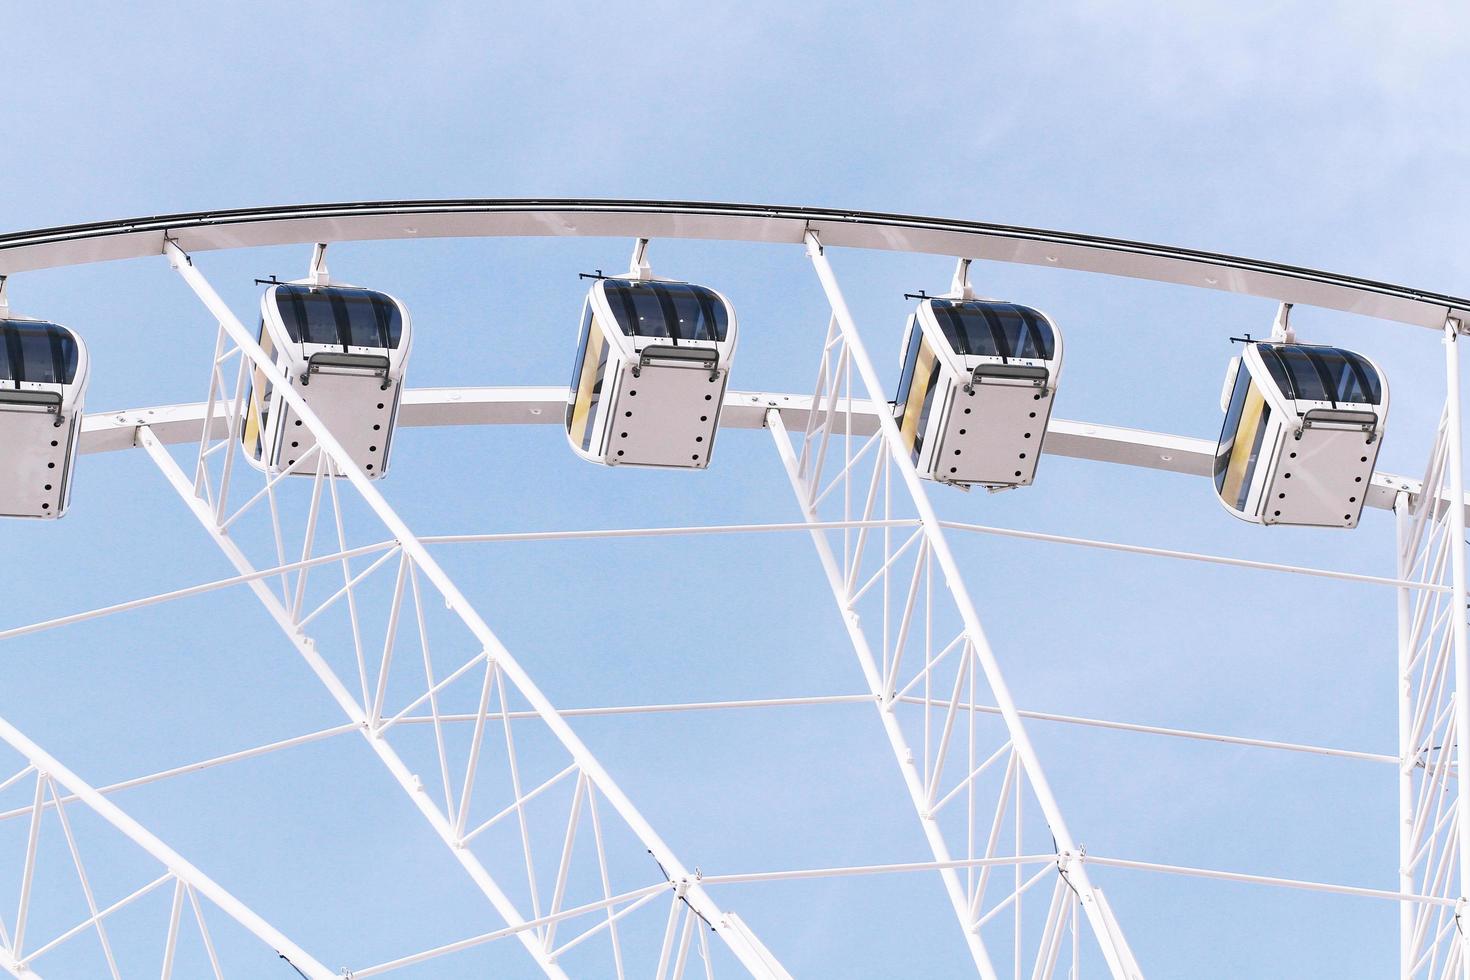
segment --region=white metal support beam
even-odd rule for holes
[[[1403,900],[1400,904],[1400,976],[1405,980],[1470,980],[1470,938],[1464,925],[1470,883],[1470,785],[1461,777],[1470,763],[1470,706],[1465,695],[1470,689],[1470,652],[1467,648],[1466,520],[1463,508],[1439,506],[1463,491],[1463,437],[1459,347],[1462,327],[1457,319],[1449,319],[1444,326],[1446,399],[1418,496],[1402,493],[1396,500],[1397,569],[1399,581],[1434,586],[1434,592],[1408,584],[1398,587],[1398,656],[1399,760],[1398,799],[1400,820],[1399,891],[1434,903]]]
[[[1408,587],[1397,588],[1397,642],[1398,652],[1397,689],[1399,758],[1397,767],[1399,804],[1399,857],[1398,888],[1401,893],[1412,894],[1415,888],[1413,862],[1414,765],[1416,758],[1412,737],[1414,703],[1411,669],[1413,650],[1409,625],[1414,596]],[[1402,580],[1410,579],[1413,573],[1411,557],[1405,553],[1413,515],[1408,493],[1401,493],[1395,501],[1396,553],[1396,576]],[[1409,980],[1413,946],[1412,939],[1415,909],[1412,901],[1400,901],[1400,979]]]
[[[1446,317],[1470,312],[1470,299],[1260,260],[1084,234],[933,217],[819,208],[699,202],[575,199],[455,199],[363,202],[266,207],[144,217],[0,234],[0,274],[158,255],[175,242],[188,251],[347,241],[490,237],[558,237],[673,238],[798,245],[813,231],[829,245],[971,258],[1140,279],[1334,309],[1437,329]]]
[[[647,825],[549,704],[428,555],[429,539],[413,538],[181,251],[316,241],[314,268],[325,281],[321,240],[372,240],[443,236],[648,235],[806,245],[834,312],[827,348],[838,364],[812,397],[737,391],[727,394],[721,425],[771,428],[867,678],[950,897],[982,974],[995,975],[978,928],[1013,907],[1018,977],[1022,896],[1052,870],[1044,868],[985,909],[984,886],[1000,859],[999,829],[1013,818],[1016,855],[1022,855],[1023,791],[1031,791],[1058,846],[1059,879],[1033,895],[1051,895],[1033,977],[1053,975],[1066,916],[1085,912],[1115,977],[1138,972],[1101,890],[1092,887],[1021,723],[1026,718],[1105,724],[1020,711],[1013,705],[943,535],[962,526],[938,521],[896,441],[893,420],[822,248],[823,244],[962,256],[957,287],[970,257],[1096,272],[1284,300],[1279,326],[1294,301],[1444,330],[1447,379],[1446,412],[1423,481],[1375,473],[1365,505],[1395,511],[1399,549],[1395,579],[971,526],[967,530],[1390,585],[1399,597],[1399,892],[1380,892],[1401,902],[1402,976],[1470,979],[1470,785],[1459,778],[1470,762],[1470,671],[1459,344],[1470,300],[1265,262],[1082,235],[900,215],[654,201],[490,201],[380,202],[166,216],[0,236],[0,273],[164,253],[221,322],[209,402],[90,416],[84,422],[81,452],[144,446],[240,573],[236,578],[0,633],[2,638],[233,584],[249,584],[370,745],[509,924],[546,974],[561,976],[558,956],[602,925],[555,945],[555,926],[578,915],[565,893],[584,798],[595,827],[597,795],[671,873],[673,893],[657,973],[685,973],[697,914],[710,920],[742,963],[762,977],[785,973],[735,915],[723,915]],[[524,916],[467,849],[470,803],[483,727],[513,718],[543,722],[573,760],[561,773],[575,789],[549,914]],[[482,646],[463,667],[435,679],[424,644],[426,692],[400,710],[382,711],[390,640],[373,702],[359,642],[361,702],[317,650],[304,628],[341,598],[351,609],[357,585],[396,556],[420,618],[419,590],[443,600]],[[250,366],[270,377],[318,438],[313,495],[302,557],[258,571],[230,533],[236,517],[283,491],[273,480],[231,515],[225,503]],[[1053,419],[1044,443],[1051,454],[1199,475],[1210,473],[1214,441]],[[562,388],[442,389],[406,393],[400,425],[552,424],[559,420]],[[374,563],[351,574],[357,549],[311,558],[318,517],[342,530],[337,475],[345,478],[390,531]],[[446,785],[443,811],[385,739],[399,724],[432,726]],[[458,804],[453,801],[441,729],[450,720],[474,722],[475,737]],[[931,638],[934,566],[964,622],[960,636],[939,653]],[[985,857],[974,856],[975,784],[1005,772]],[[485,679],[478,714],[441,712],[436,696],[479,667]],[[64,821],[65,802],[41,773],[32,804],[0,815],[33,818],[26,889],[40,817],[52,807]],[[863,520],[851,520],[856,467],[886,447],[891,459],[875,467]],[[306,602],[308,570],[340,564],[345,583],[319,606]],[[968,806],[967,858],[950,861],[940,819]],[[880,491],[886,519],[893,472],[919,519],[871,520]],[[185,896],[198,909],[194,886],[176,876],[164,974],[168,976]],[[922,706],[922,765],[916,764],[895,712]],[[976,755],[975,718],[1000,715],[1008,739]],[[11,949],[0,949],[0,970],[26,977],[23,915]],[[201,458],[191,480],[163,445],[199,441]],[[605,893],[605,923],[623,974],[613,922],[634,910]],[[863,596],[881,603],[881,636],[855,612]],[[501,814],[517,814],[551,784],[532,781]],[[224,474],[216,495],[208,480],[208,455],[224,448]],[[861,564],[866,545],[881,536],[880,568],[869,576]],[[461,536],[453,540],[513,540],[553,536],[544,533]],[[844,521],[818,520],[822,502],[843,504]],[[222,364],[238,356],[233,410]],[[675,529],[576,532],[569,537],[659,533]],[[531,705],[513,712],[504,699],[507,683]],[[1092,864],[1178,871],[1161,865],[1093,859]],[[976,678],[992,687],[995,706],[979,703]],[[1225,741],[1321,752],[1245,738]],[[807,432],[799,455],[786,430]],[[853,399],[854,370],[869,397]],[[930,717],[941,721],[932,752]],[[873,437],[854,455],[853,438]]]
[[[0,718],[0,739],[25,758],[38,775],[38,787],[47,780],[52,781],[164,866],[179,888],[187,888],[207,899],[255,936],[280,954],[311,980],[332,980],[339,975],[326,967],[158,838],[3,718]],[[19,978],[35,976],[23,959],[17,960],[7,951],[0,954],[0,966]],[[70,841],[70,827],[63,823]],[[16,941],[20,940],[18,927]]]
[[[1215,440],[1052,417],[1041,449],[1044,454],[1209,478],[1213,472]],[[410,428],[471,425],[561,425],[567,390],[562,386],[430,388],[410,389],[404,392],[398,425]],[[147,425],[163,444],[198,443],[204,436],[224,437],[224,421],[216,416],[206,434],[207,403],[132,408],[88,414],[83,421],[79,453],[88,454],[134,449],[138,427]],[[778,408],[789,431],[805,431],[814,410],[811,395],[765,392],[727,391],[719,421],[722,428],[759,430],[765,427],[766,412]],[[1417,502],[1421,481],[1390,473],[1374,473],[1365,500],[1365,507],[1391,511],[1397,493],[1406,492]],[[854,436],[877,433],[879,413],[867,399],[855,399],[845,410]],[[1470,500],[1461,500],[1470,515]]]
[[[165,248],[172,265],[210,311],[251,368],[270,383],[312,433],[321,452],[302,560],[308,558],[319,511],[341,517],[334,474],[344,479],[387,530],[402,551],[399,597],[406,567],[414,605],[423,617],[419,594],[420,577],[473,638],[481,653],[454,674],[431,684],[425,696],[436,717],[434,693],[480,661],[485,672],[485,691],[498,686],[503,704],[507,685],[526,701],[578,769],[590,795],[594,790],[660,865],[685,903],[714,928],[744,967],[757,977],[776,977],[766,961],[727,920],[705,890],[641,814],[432,557],[425,545],[406,525],[220,297],[184,252],[171,242]],[[321,656],[302,628],[301,604],[307,569],[303,567],[296,578],[294,602],[283,602],[263,579],[251,578],[248,583],[353,723],[362,724],[364,737],[450,849],[511,927],[519,927],[525,919],[476,857],[464,845],[449,798],[455,790],[444,770],[445,809],[432,800],[414,775],[387,743],[381,708],[392,642],[387,645],[375,703],[367,705],[366,676],[362,678],[365,700],[360,704]],[[256,571],[221,526],[219,513],[209,505],[146,425],[139,429],[139,441],[243,577]],[[534,930],[518,930],[515,935],[547,976],[565,976],[554,952]],[[476,765],[473,754],[464,787],[466,802]],[[323,475],[331,491],[323,505]],[[507,743],[514,775],[514,754]],[[528,842],[527,871],[532,871]],[[440,766],[446,765],[441,742]],[[342,590],[351,595],[351,582]]]
[[[847,594],[839,564],[827,540],[819,531],[813,530],[812,539],[835,599],[843,613],[844,622],[892,749],[899,762],[901,774],[917,812],[923,832],[938,865],[939,873],[955,913],[965,927],[964,937],[978,970],[988,980],[999,977],[979,934],[968,928],[970,918],[968,901],[943,834],[930,815],[924,779],[914,761],[914,755],[896,718],[883,705],[885,682],[856,616],[845,609]],[[769,416],[771,433],[805,514],[815,524],[799,474],[795,451],[778,412],[772,411]]]
[[[1456,784],[1457,806],[1455,821],[1459,856],[1459,899],[1462,907],[1456,911],[1459,957],[1459,974],[1463,980],[1470,980],[1470,931],[1461,922],[1461,913],[1470,894],[1470,779],[1463,778],[1470,770],[1470,630],[1466,629],[1470,606],[1466,564],[1466,523],[1463,508],[1452,507],[1447,510],[1452,592],[1449,610],[1455,686],[1454,700],[1457,773]],[[1452,318],[1447,320],[1444,330],[1447,380],[1446,419],[1448,481],[1450,500],[1462,499],[1464,492],[1460,343],[1461,321]]]
[[[899,623],[891,664],[885,664],[887,676],[879,678],[852,605],[880,576],[885,580],[900,551],[886,551],[891,557],[863,589],[852,592],[858,565],[853,557],[845,581],[823,537],[817,548],[874,693],[885,699],[884,721],[937,861],[949,861],[947,847],[934,817],[934,800],[960,706],[960,696],[971,655],[978,664],[1003,719],[1018,774],[1027,781],[1056,845],[1058,869],[1075,891],[1114,978],[1126,980],[1139,976],[1124,941],[1094,892],[1078,846],[1064,820],[984,632],[945,537],[944,529],[910,463],[891,413],[877,412],[878,431],[888,455],[876,463],[866,495],[870,512],[880,491],[887,498],[886,474],[898,473],[901,492],[917,512],[923,544],[903,611],[892,610]],[[908,634],[919,614],[914,603],[926,563],[923,554],[931,557],[963,624],[962,636],[956,639],[962,658],[930,773],[927,743],[924,773],[916,773],[888,701]],[[850,367],[860,377],[868,405],[885,405],[888,400],[817,234],[807,232],[807,251],[832,309],[834,325],[818,376],[817,398],[828,391],[826,420],[810,419],[803,455],[799,460],[776,411],[766,416],[806,519],[816,521],[815,504],[821,491],[821,466],[832,436],[845,424],[836,409],[842,402],[842,385],[846,383],[846,405],[853,401]],[[993,966],[969,919],[980,910],[984,880],[966,906],[954,879],[946,880],[980,973],[993,976]],[[848,479],[844,497],[861,496],[865,488],[850,480],[851,458],[839,479]],[[1020,847],[1021,786],[1015,786],[1015,833]],[[844,555],[860,556],[866,539],[864,530],[851,547],[844,541]],[[994,826],[998,830],[1008,791],[1003,790]],[[1023,887],[1018,879],[1011,899],[1018,899],[1030,882]],[[818,430],[822,431],[813,457],[807,458]],[[1022,933],[1019,907],[1015,914],[1017,938]],[[832,361],[828,356],[839,340],[842,347]],[[927,782],[921,794],[915,794],[916,781]],[[973,714],[969,736],[973,758]],[[976,926],[1000,910],[997,905]]]

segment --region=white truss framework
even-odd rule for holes
[[[216,977],[224,974],[206,918],[217,907],[311,979],[336,976],[114,806],[111,793],[354,732],[395,780],[504,926],[341,974],[372,977],[509,939],[547,976],[712,976],[721,961],[763,978],[788,975],[752,931],[711,895],[722,885],[899,872],[938,877],[980,976],[1078,977],[1094,943],[1113,978],[1142,977],[1121,927],[1088,867],[1189,876],[1395,902],[1401,910],[1401,977],[1470,979],[1470,787],[1458,780],[1470,750],[1470,683],[1459,348],[1470,300],[1250,260],[1062,233],[892,215],[662,202],[472,201],[339,205],[181,216],[0,236],[0,273],[163,252],[218,322],[206,402],[89,416],[82,431],[82,453],[142,447],[233,566],[235,576],[0,631],[1,640],[235,586],[248,587],[337,704],[345,724],[92,788],[0,719],[0,739],[20,754],[19,770],[0,780],[0,832],[20,831],[18,914],[0,918],[0,972],[33,978],[35,960],[89,941],[114,979],[123,974],[109,941],[119,917],[171,893],[158,947],[165,978],[191,935]],[[804,244],[832,309],[813,394],[727,392],[721,425],[770,430],[798,501],[801,522],[415,536],[285,380],[183,251],[330,240],[560,234],[706,238]],[[824,243],[978,257],[1173,282],[1367,314],[1444,331],[1447,402],[1422,481],[1375,473],[1365,504],[1396,511],[1399,559],[1392,578],[939,520],[903,450],[886,399],[823,249]],[[1399,745],[1397,755],[1023,710],[1014,703],[946,539],[949,533],[985,534],[1395,588],[1399,615]],[[868,689],[865,693],[555,709],[429,554],[429,547],[472,543],[808,531]],[[572,716],[874,704],[930,851],[929,861],[702,875],[677,858],[566,723]],[[1029,722],[1077,725],[1399,766],[1400,873],[1394,889],[1315,881],[1088,854],[1070,831],[1026,731]],[[1200,475],[1210,472],[1214,442],[1053,418],[1046,434],[1049,453]],[[554,424],[564,389],[425,389],[405,393],[401,425]],[[239,439],[257,369],[288,399],[317,444],[292,463],[292,478],[263,476],[240,462]],[[98,817],[164,866],[162,874],[112,898],[83,863],[74,813]],[[47,869],[46,833],[63,840],[84,913],[42,941],[33,897]],[[192,444],[186,466],[167,447]]]
[[[1467,655],[1466,524],[1463,509],[1442,504],[1443,494],[1463,494],[1459,348],[1461,324],[1451,318],[1445,329],[1447,395],[1423,481],[1424,492],[1414,498],[1401,493],[1396,508],[1399,578],[1449,587],[1440,591],[1399,588],[1400,892],[1454,901],[1436,905],[1404,901],[1400,907],[1400,970],[1402,978],[1470,978],[1470,928],[1465,915],[1470,888],[1470,783],[1459,778],[1470,762],[1470,704],[1463,692],[1470,690],[1470,659]]]
[[[184,930],[194,930],[215,980],[226,975],[207,921],[203,903],[212,904],[263,942],[309,980],[326,980],[338,976],[182,857],[1,717],[0,740],[23,760],[24,766],[0,782],[0,798],[30,797],[21,861],[20,889],[16,914],[8,920],[0,914],[0,967],[14,977],[37,980],[36,963],[69,943],[72,947],[96,940],[91,969],[120,980],[121,972],[108,929],[122,911],[155,894],[172,894],[168,914],[155,920],[160,932],[158,964],[163,980],[171,979]],[[84,860],[81,828],[72,814],[79,808],[92,813],[159,863],[162,873],[132,888],[121,890],[111,881],[117,897],[104,901],[98,880],[115,878],[106,866]],[[85,902],[86,914],[77,916],[71,927],[36,940],[41,922],[34,905],[38,882],[61,890],[69,880]],[[66,849],[43,848],[43,831],[48,837],[59,833]]]
[[[807,249],[833,312],[820,358],[807,430],[794,446],[777,410],[766,417],[803,514],[808,521],[891,521],[912,513],[916,528],[843,529],[840,533],[813,527],[812,539],[923,830],[976,967],[984,978],[999,977],[984,927],[1005,928],[1009,960],[1034,962],[1033,977],[1052,977],[1063,945],[1061,924],[1071,901],[1080,906],[1114,978],[1130,980],[1143,976],[1104,897],[1093,885],[1046,779],[923,486],[909,462],[893,418],[884,412],[875,435],[854,437],[851,408],[855,398],[882,405],[887,399],[817,235],[808,233]],[[988,866],[961,874],[951,865],[954,846],[963,848],[965,862],[995,858],[1007,828],[1017,856],[1022,853],[1026,823],[1036,822],[1036,810],[1057,851],[1053,860],[1025,878],[1016,864],[1007,890],[986,906],[992,875]],[[1044,881],[1044,925],[1038,938],[1026,929],[1024,896]],[[982,684],[996,703],[1002,726],[972,708]],[[914,690],[923,693],[921,707],[903,699]],[[920,739],[918,759],[908,731]],[[839,516],[821,517],[824,504]]]
[[[570,951],[588,955],[595,937],[603,947],[602,966],[577,969],[623,977],[626,958],[651,951],[627,949],[628,915],[662,896],[669,916],[656,957],[659,975],[684,976],[696,917],[708,923],[741,964],[755,976],[778,978],[786,974],[737,918],[725,915],[639,812],[452,582],[183,252],[169,244],[171,263],[219,322],[203,430],[192,474],[186,473],[145,425],[137,437],[143,447],[478,889],[508,925],[501,933],[518,941],[546,976],[567,977],[561,961]],[[293,531],[282,484],[289,476],[262,476],[243,504],[231,504],[248,470],[236,466],[238,440],[249,407],[259,408],[251,373],[270,380],[317,441],[286,471],[311,478],[308,510]],[[526,705],[545,726],[541,737],[559,746],[563,759],[552,774],[532,773],[525,757],[524,734],[503,721],[498,732],[487,722],[493,704],[504,718],[513,703]],[[347,484],[393,543],[356,567],[346,527],[353,510],[338,489]],[[425,707],[433,720],[432,754],[415,765],[405,757],[403,718]],[[312,561],[323,537],[332,542],[342,584],[313,599]],[[379,570],[393,577],[383,630],[373,631],[361,599]],[[452,700],[478,707],[468,741],[446,732],[439,711]],[[266,574],[245,554],[248,517],[263,522],[255,541],[273,547]],[[646,853],[639,888],[615,893],[610,882],[637,865],[627,858],[630,843]],[[406,683],[400,665],[401,633],[412,634],[423,680]],[[431,643],[429,595],[452,614]],[[513,827],[519,842],[491,857],[486,840]],[[336,649],[323,617],[338,616]],[[569,939],[557,935],[564,921],[582,930]],[[508,881],[524,882],[518,902]],[[332,660],[354,667],[345,678]],[[387,972],[392,963],[356,975]],[[423,960],[418,953],[395,965]],[[573,903],[582,892],[593,899]]]

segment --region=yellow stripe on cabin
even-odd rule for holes
[[[931,377],[937,368],[937,360],[928,343],[927,338],[923,338],[917,357],[912,380],[902,418],[901,434],[905,447],[912,453],[918,437],[918,429],[922,407]]]
[[[606,341],[595,316],[589,327],[590,334],[579,379],[570,430],[570,434],[574,443],[585,448],[587,443],[586,434],[592,420],[590,410],[594,388],[597,381],[598,367]]]
[[[263,457],[263,435],[261,421],[261,410],[268,391],[269,385],[262,370],[257,367],[253,372],[253,385],[247,396],[247,420],[241,437],[244,448],[258,460]],[[273,342],[262,320],[258,342],[268,357],[274,358]]]
[[[1255,382],[1251,380],[1234,438],[1222,495],[1227,503],[1238,509],[1242,487],[1251,475],[1250,457],[1255,444],[1264,406],[1264,400]]]

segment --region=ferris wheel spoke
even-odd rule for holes
[[[785,975],[744,926],[724,913],[631,803],[373,485],[184,255],[174,250],[170,258],[221,325],[255,382],[233,399],[215,397],[204,427],[213,438],[238,439],[239,416],[263,384],[273,385],[277,402],[284,397],[319,451],[296,481],[241,466],[229,475],[207,439],[194,462],[214,496],[201,492],[147,425],[139,430],[139,441],[243,579],[256,571],[255,551],[276,567],[297,566],[276,591],[261,577],[245,581],[450,852],[506,922],[512,935],[547,976],[564,976],[561,955],[602,956],[606,972],[651,968],[661,942],[631,909],[588,905],[631,886],[668,890],[718,934],[737,961],[757,977]],[[557,930],[568,907],[598,918],[599,925],[558,946]],[[364,527],[393,539],[388,552],[352,561]],[[340,577],[307,573],[327,540],[339,559]],[[687,962],[688,946],[676,942],[668,968]],[[247,502],[233,511],[218,505],[231,494]],[[242,480],[256,483],[254,490],[231,487]],[[374,662],[365,652],[382,650]]]
[[[945,540],[944,532],[909,462],[880,385],[816,234],[808,233],[807,248],[832,308],[805,433],[797,445],[786,432],[780,410],[769,409],[766,418],[865,676],[978,973],[998,976],[993,949],[1007,949],[1019,977],[1024,958],[1034,962],[1033,977],[1048,976],[1056,971],[1066,902],[1078,902],[1112,976],[1124,980],[1142,975],[1101,891],[1093,886],[1004,681]],[[1008,895],[986,909],[983,896],[993,883],[992,866],[952,867],[952,848],[961,848],[965,860],[996,858],[1005,839],[1013,839],[1016,856],[1024,852],[1024,826],[1035,821],[1055,842],[1057,861],[1023,881],[1018,862]],[[918,525],[913,533],[870,525],[907,520]],[[998,929],[1006,920],[1010,934],[987,943],[985,928]],[[987,689],[996,709],[982,711],[978,699]],[[831,528],[830,523],[851,521],[862,526]],[[1050,878],[1052,889],[1035,888]]]
[[[290,940],[2,718],[0,743],[27,760],[27,779],[9,781],[0,793],[31,796],[30,818],[20,833],[5,840],[22,846],[24,857],[7,865],[21,868],[20,898],[12,931],[0,921],[0,968],[16,977],[37,978],[36,961],[56,965],[67,975],[110,976],[115,980],[138,969],[123,967],[109,925],[125,918],[130,933],[136,933],[140,922],[151,921],[161,934],[155,966],[166,976],[180,964],[180,955],[201,956],[218,979],[224,971],[203,911],[205,903],[223,912],[267,946],[264,963],[283,957],[311,980],[328,980],[338,976]],[[163,871],[139,884],[135,860],[107,850],[105,859],[96,854],[123,841],[143,850]],[[57,897],[72,892],[81,915],[68,919],[56,903]],[[259,975],[260,962],[240,964],[241,975]],[[183,898],[188,897],[193,914],[189,923],[181,919]],[[160,907],[158,896],[170,893],[172,901]],[[105,894],[118,896],[104,903],[99,897]],[[93,937],[90,955],[84,936]],[[116,833],[97,833],[101,827]]]
[[[1395,498],[1398,577],[1407,583],[1398,588],[1399,654],[1399,795],[1400,829],[1399,891],[1408,897],[1400,900],[1400,975],[1404,978],[1461,977],[1469,968],[1465,919],[1470,882],[1466,851],[1470,836],[1470,808],[1461,774],[1467,762],[1466,732],[1470,715],[1464,699],[1470,680],[1470,652],[1466,637],[1465,524],[1463,510],[1445,503],[1463,491],[1459,389],[1459,322],[1452,318],[1445,324],[1447,395],[1418,494],[1400,491]]]

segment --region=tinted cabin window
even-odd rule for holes
[[[1299,345],[1259,344],[1262,359],[1277,386],[1287,398],[1302,400],[1378,404],[1381,399],[1381,384],[1376,370],[1362,357],[1352,352],[1336,348]]]
[[[724,303],[712,290],[690,284],[608,279],[603,282],[604,293],[615,322],[624,335],[682,340],[725,341],[728,329],[728,316]]]
[[[904,408],[908,400],[918,359],[920,345],[922,340],[922,330],[917,322],[912,322],[895,401],[898,408],[898,418],[902,418]]]
[[[579,334],[579,341],[574,363],[566,413],[566,424],[570,432],[573,424],[573,415],[581,382],[592,321],[592,307],[590,302],[585,305],[582,323]]]
[[[1223,501],[1237,511],[1244,512],[1270,420],[1270,409],[1243,363],[1238,369],[1228,409],[1217,448],[1214,470],[1215,486]]]
[[[590,301],[585,308],[580,341],[569,395],[566,419],[568,431],[573,441],[585,451],[590,452],[595,426],[597,408],[602,398],[609,352],[609,345],[602,326],[597,319]]]
[[[1012,304],[978,301],[931,300],[930,304],[942,333],[956,354],[1010,358],[1050,359],[1054,356],[1055,340],[1050,324],[1038,311]]]
[[[1322,348],[1314,353],[1320,369],[1325,369],[1330,387],[1336,392],[1335,401],[1379,404],[1381,397],[1381,384],[1376,371],[1365,359],[1351,352],[1332,348]]]
[[[266,425],[269,420],[273,387],[261,368],[257,367],[252,373],[253,381],[247,395],[247,410],[246,423],[241,434],[243,444],[256,460],[263,459]],[[262,319],[258,333],[258,342],[269,359],[275,360],[274,343]]]
[[[55,324],[36,321],[6,320],[0,323],[0,380],[36,383],[67,384],[74,380],[78,365],[78,345],[72,333]]]
[[[401,341],[403,323],[402,314],[397,304],[385,294],[365,289],[295,285],[281,285],[276,288],[276,304],[288,336],[295,342],[347,347],[351,346],[396,349]]]
[[[937,356],[916,324],[910,343],[909,353],[912,364],[905,367],[904,396],[897,404],[901,438],[910,451],[911,459],[917,463],[924,441],[925,431],[934,401],[937,384],[941,373]]]
[[[1217,490],[1223,493],[1226,474],[1239,426],[1249,384],[1249,373],[1244,364],[1238,364],[1231,397],[1218,442],[1214,468],[1214,476]]]

